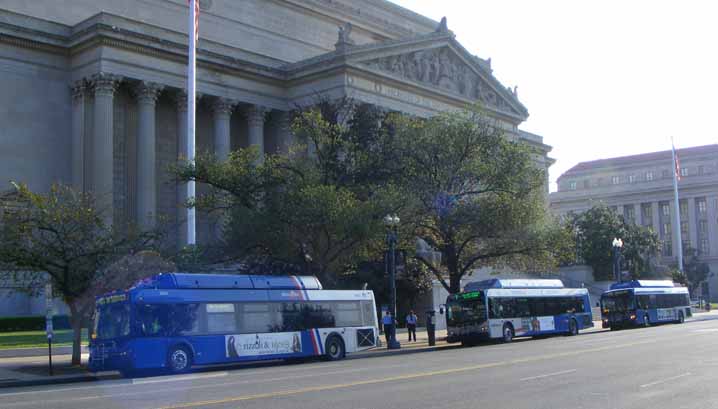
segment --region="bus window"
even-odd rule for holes
[[[239,333],[256,333],[271,332],[276,324],[276,320],[275,319],[277,314],[272,312],[272,308],[268,303],[260,302],[255,302],[251,303],[239,303],[234,305],[239,314]]]
[[[120,304],[111,304],[102,306],[98,306],[95,316],[94,331],[98,339],[110,339],[129,335],[130,329],[129,305],[125,303]]]
[[[332,302],[332,311],[338,327],[344,327],[359,326],[363,325],[362,320],[360,306],[358,302],[352,301],[345,302]]]
[[[206,304],[207,320],[207,331],[210,333],[218,333],[225,332],[232,333],[237,331],[237,324],[235,314],[235,304],[227,303],[225,304]]]

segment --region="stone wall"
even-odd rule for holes
[[[57,181],[70,182],[70,160],[57,160],[70,157],[71,105],[71,98],[66,58],[14,47],[4,44],[0,48],[0,137],[0,152],[2,156],[0,163],[0,192],[11,188],[9,181],[26,182],[32,190],[46,191],[52,183]]]

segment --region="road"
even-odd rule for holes
[[[109,381],[87,384],[0,390],[0,409],[41,408],[79,409],[86,408],[211,408],[332,409],[505,408],[516,409],[599,408],[633,409],[718,408],[718,320],[713,320],[614,332],[602,331],[571,337],[555,337],[537,340],[518,340],[511,344],[490,344],[469,348],[448,348],[440,351],[333,362],[315,362],[287,365],[277,365],[198,373],[188,375]]]

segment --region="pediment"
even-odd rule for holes
[[[477,101],[488,107],[504,112],[519,116],[526,116],[527,112],[510,89],[506,89],[493,77],[483,61],[471,55],[467,56],[462,55],[448,44],[443,46],[419,49],[408,52],[386,55],[375,58],[369,58],[356,63],[369,69],[433,88],[474,101]]]

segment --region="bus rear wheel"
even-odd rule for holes
[[[513,340],[515,333],[512,325],[508,323],[507,323],[503,325],[502,337],[502,341],[505,343],[509,343]]]
[[[190,369],[192,360],[191,355],[187,348],[183,346],[177,346],[172,348],[168,356],[168,367],[171,373],[182,373],[186,372]]]
[[[329,337],[326,342],[325,349],[325,358],[330,361],[342,360],[345,356],[345,347],[343,342],[338,336],[334,335]]]
[[[573,336],[578,335],[579,331],[578,326],[576,320],[572,318],[572,319],[569,320],[569,330],[568,334],[569,336]]]

